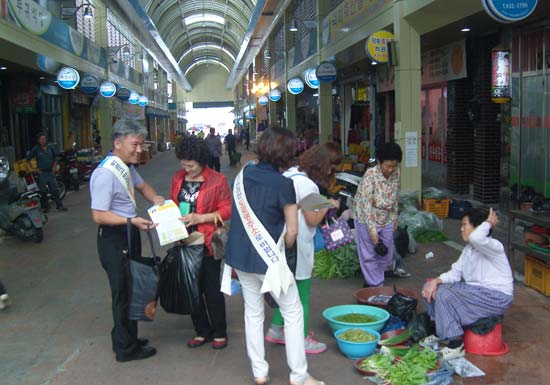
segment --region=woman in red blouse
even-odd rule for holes
[[[195,137],[189,136],[183,138],[176,147],[176,156],[180,161],[182,169],[178,171],[173,175],[170,193],[170,198],[179,205],[183,201],[189,212],[180,219],[187,225],[189,233],[197,231],[203,234],[205,239],[204,257],[199,277],[200,281],[200,299],[197,310],[191,315],[196,334],[196,336],[187,342],[188,347],[193,348],[203,345],[211,341],[213,349],[224,349],[227,345],[225,302],[224,297],[220,290],[220,275],[221,261],[213,258],[211,241],[215,228],[215,217],[219,214],[224,221],[229,219],[231,215],[231,193],[226,179],[224,175],[211,169],[207,165],[210,158],[210,153],[205,142]]]

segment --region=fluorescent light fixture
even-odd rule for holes
[[[93,14],[92,9],[88,6],[87,5],[84,9],[84,12],[83,17],[86,19],[91,19],[93,18]]]
[[[183,19],[187,27],[188,26],[197,23],[201,23],[210,22],[220,24],[225,24],[225,20],[224,17],[214,14],[208,13],[204,13],[206,14],[197,14],[189,16]]]
[[[295,20],[293,19],[290,26],[289,27],[289,31],[294,32],[298,31],[298,30]]]
[[[0,70],[7,70],[7,67],[5,66],[0,66]]]
[[[40,80],[44,80],[46,78],[44,76],[40,76],[39,78]]]
[[[461,29],[461,32],[468,32],[472,30],[468,27],[465,27]]]
[[[378,64],[377,61],[373,60],[372,62],[371,60],[371,65],[377,65]]]
[[[314,97],[318,97],[320,95],[318,93],[314,93],[313,95]]]

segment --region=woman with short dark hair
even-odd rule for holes
[[[392,141],[379,146],[376,151],[377,164],[366,171],[358,187],[354,202],[355,226],[355,236],[358,249],[359,260],[365,281],[367,286],[382,286],[384,281],[384,272],[393,257],[393,234],[397,227],[398,207],[398,195],[400,188],[400,181],[399,164],[402,159],[402,152],[400,146]],[[385,245],[386,253],[379,245]]]
[[[255,383],[259,385],[266,384],[269,380],[269,365],[265,358],[263,331],[264,314],[264,296],[261,290],[270,267],[284,267],[276,252],[272,250],[270,243],[277,242],[283,234],[286,247],[291,247],[296,241],[298,225],[296,199],[292,180],[286,178],[280,173],[287,169],[294,157],[296,143],[294,135],[288,129],[270,128],[263,132],[257,143],[257,151],[259,162],[247,164],[237,177],[234,188],[234,199],[232,209],[232,221],[226,251],[226,265],[235,269],[241,283],[245,305],[245,329],[247,350],[251,363]],[[297,288],[288,267],[278,274],[290,275],[291,283],[286,292],[282,290],[277,294],[270,285],[270,292],[280,308],[285,324],[287,362],[291,370],[290,377],[290,385],[321,385],[325,383],[316,380],[308,374],[304,344],[303,325],[303,313]],[[276,256],[277,261],[273,262],[265,258],[267,254]],[[247,212],[244,225],[240,212]],[[261,237],[261,241],[253,242],[254,237]],[[262,252],[267,247],[272,254]],[[252,235],[252,227],[256,235]]]
[[[182,169],[173,174],[170,198],[177,204],[184,202],[189,209],[187,214],[183,215],[181,219],[187,226],[189,233],[197,231],[203,234],[205,239],[204,256],[200,273],[200,298],[197,310],[191,315],[196,335],[187,342],[188,347],[193,348],[203,345],[211,341],[213,349],[224,349],[227,345],[225,300],[223,295],[220,291],[220,283],[221,261],[213,258],[213,252],[211,242],[218,214],[224,221],[229,219],[231,214],[231,194],[228,184],[224,175],[209,168],[210,152],[205,141],[193,136],[184,136],[176,147],[176,155],[179,160]]]

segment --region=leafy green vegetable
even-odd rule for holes
[[[407,329],[402,333],[398,335],[382,340],[381,339],[378,343],[381,345],[394,345],[402,343],[406,341],[410,338],[411,338],[413,334],[411,330]]]
[[[350,342],[368,342],[376,340],[376,336],[364,330],[360,329],[349,329],[338,335],[338,337],[342,340]]]
[[[346,314],[334,317],[334,320],[342,322],[351,323],[370,323],[378,321],[378,318],[370,315],[359,313],[349,313],[347,314]]]
[[[415,240],[419,243],[428,243],[443,242],[447,240],[447,238],[444,233],[440,232],[441,231],[425,230],[419,230],[414,236]]]
[[[326,279],[341,278],[349,278],[355,276],[359,273],[360,269],[357,253],[357,245],[353,242],[331,252],[326,250],[322,250],[316,253],[314,259],[314,267],[313,276],[316,278]]]
[[[377,353],[366,358],[362,360],[359,366],[362,369],[366,371],[370,371],[378,373],[383,373],[389,370],[393,363],[393,359],[386,355]]]
[[[412,365],[415,365],[421,367],[426,371],[434,370],[438,368],[437,354],[433,350],[429,349],[425,349],[419,350],[415,349],[411,349],[402,358],[402,360]]]
[[[412,365],[404,361],[401,361],[396,364],[392,366],[390,370],[386,373],[380,374],[382,378],[393,385],[423,385],[426,381],[426,371],[422,368],[418,366]]]
[[[393,358],[400,357],[402,357],[407,354],[407,353],[411,348],[407,346],[400,347],[394,346],[395,347],[386,346],[382,346],[381,350],[380,348],[380,353],[387,355]]]

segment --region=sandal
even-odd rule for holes
[[[451,360],[457,358],[464,357],[465,353],[463,344],[458,347],[453,349],[452,349],[448,347],[443,348],[440,352],[442,357],[442,360],[446,361],[447,360]]]
[[[306,378],[299,382],[295,382],[291,381],[290,384],[291,385],[326,385],[324,381],[322,381],[318,380],[311,376],[310,376]]]
[[[211,341],[212,339],[199,336],[197,336],[187,341],[187,346],[190,348],[195,348],[203,345]]]
[[[220,350],[218,349],[223,349],[227,346],[228,342],[228,341],[227,337],[223,337],[221,338],[214,338],[214,340],[212,342],[212,348],[215,349]]]
[[[257,385],[265,385],[269,383],[270,379],[269,375],[264,377],[260,377],[254,378],[254,384]]]
[[[424,338],[419,341],[420,344],[429,344],[435,342],[437,342],[441,339],[435,335],[431,335]]]

